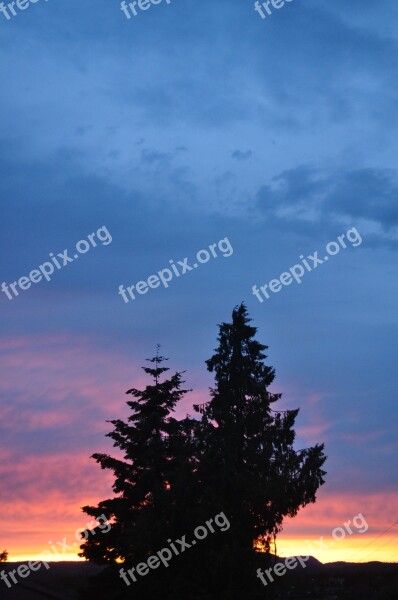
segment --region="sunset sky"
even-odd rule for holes
[[[8,22],[0,13],[1,72],[0,187],[0,282],[9,285],[68,248],[72,255],[77,242],[105,226],[113,241],[98,246],[10,300],[0,292],[0,488],[1,500],[0,549],[7,548],[11,560],[26,560],[58,546],[53,560],[77,559],[76,531],[90,520],[79,508],[110,496],[112,479],[89,457],[95,452],[112,452],[107,419],[127,417],[125,390],[148,383],[141,368],[159,342],[172,370],[183,370],[190,392],[177,409],[177,417],[192,413],[192,403],[207,402],[213,380],[204,363],[216,345],[217,324],[230,318],[233,307],[245,300],[261,341],[269,346],[267,362],[277,370],[272,392],[283,392],[280,409],[298,408],[296,449],[325,441],[327,477],[316,502],[287,522],[277,544],[281,555],[310,553],[323,561],[398,561],[397,460],[397,198],[398,4],[392,0],[365,3],[361,0],[295,0],[264,21],[254,12],[252,0],[171,0],[129,20],[124,17],[117,0],[61,0],[33,4]],[[125,304],[118,286],[130,286],[187,257],[227,237],[234,254],[217,258]],[[354,226],[363,242],[346,248],[261,304],[252,293],[252,285],[265,285],[317,250],[324,257],[326,245]],[[360,513],[369,527],[336,540],[331,533]]]

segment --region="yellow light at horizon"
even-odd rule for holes
[[[293,536],[289,537],[283,535],[276,540],[276,547],[277,555],[281,557],[310,555],[323,563],[342,561],[349,562],[369,562],[373,561],[388,562],[398,562],[398,533],[394,533],[394,529],[379,537],[365,533],[361,534],[346,535],[343,539],[334,539],[331,535],[315,538],[309,538]],[[84,558],[77,556],[80,549],[76,548],[75,552],[61,552],[61,547],[59,554],[52,552],[50,545],[46,550],[41,546],[36,545],[25,548],[15,548],[15,555],[12,548],[8,548],[9,552],[8,562],[24,562],[35,561],[60,562],[64,561],[85,562]],[[43,550],[47,551],[43,557]],[[272,553],[274,548],[272,543]],[[47,553],[51,551],[51,556]]]
[[[391,536],[387,535],[386,539],[380,538],[373,542],[372,536],[364,536],[353,538],[347,537],[343,539],[339,540],[330,539],[325,537],[322,542],[320,538],[316,539],[292,538],[284,538],[277,541],[277,556],[284,557],[302,555],[310,555],[317,559],[322,563],[342,561],[347,562],[369,562],[373,561],[388,562],[396,562],[398,558],[398,541],[397,536]]]
[[[50,563],[55,562],[85,562],[85,559],[77,556],[76,554],[66,553],[58,556],[58,557],[54,554],[53,558],[46,556],[43,557],[40,553],[31,552],[33,553],[25,553],[9,556],[8,561],[6,561],[10,563],[17,562],[27,562],[31,561],[46,562]]]

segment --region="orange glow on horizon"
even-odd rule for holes
[[[342,561],[349,562],[369,562],[373,561],[388,562],[397,562],[398,556],[398,535],[392,531],[371,543],[375,536],[363,534],[355,536],[348,536],[343,539],[336,541],[332,539],[324,539],[322,545],[319,539],[297,538],[289,538],[283,537],[277,540],[277,554],[281,557],[296,556],[300,555],[304,556],[309,554],[323,563]],[[31,560],[45,560],[42,556],[43,548],[32,547],[31,549],[25,549],[9,556],[9,562],[27,562]],[[67,552],[50,559],[46,554],[47,562],[76,561],[85,561],[85,559],[77,556],[78,548],[75,553]],[[308,546],[308,542],[313,546],[314,552]]]
[[[396,534],[394,537],[393,532],[388,532],[385,539],[382,537],[372,542],[376,536],[363,534],[355,536],[353,535],[340,540],[333,540],[333,538],[324,539],[322,544],[319,538],[310,539],[306,538],[281,538],[277,544],[277,552],[279,556],[284,557],[309,554],[323,563],[342,561],[347,562],[356,562],[358,563],[375,561],[386,562],[397,562],[398,556],[398,539]],[[312,550],[309,544],[315,549]]]

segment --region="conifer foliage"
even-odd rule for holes
[[[159,348],[155,357],[147,359],[151,366],[142,368],[152,379],[152,383],[141,390],[133,388],[125,392],[134,398],[127,403],[132,412],[127,421],[117,420],[110,421],[115,428],[108,435],[114,442],[114,446],[123,452],[123,457],[115,458],[105,454],[94,454],[93,458],[101,465],[102,469],[111,469],[114,473],[113,490],[117,496],[99,503],[98,507],[84,506],[83,511],[96,518],[104,513],[112,525],[110,532],[105,535],[91,535],[82,547],[82,556],[98,563],[113,563],[117,561],[135,563],[155,552],[164,545],[165,537],[169,530],[171,519],[170,481],[173,477],[173,469],[169,451],[170,442],[169,437],[170,431],[174,431],[171,415],[176,405],[188,390],[182,389],[182,374],[177,372],[169,378],[161,379],[169,369],[161,365],[167,359],[159,355]]]
[[[279,411],[274,408],[281,395],[268,391],[275,378],[275,370],[267,364],[266,347],[255,339],[256,328],[252,326],[245,304],[233,309],[232,322],[219,325],[218,346],[206,367],[215,375],[215,385],[210,391],[210,399],[195,407],[198,417],[177,420],[171,416],[178,403],[189,390],[183,389],[182,372],[166,377],[165,358],[157,353],[143,370],[153,381],[142,390],[132,388],[126,392],[134,398],[126,402],[132,412],[127,421],[112,420],[113,430],[108,435],[122,454],[118,458],[103,454],[92,455],[102,468],[113,470],[115,497],[102,501],[96,507],[86,506],[83,510],[95,518],[105,514],[112,525],[107,535],[90,535],[81,547],[81,556],[108,566],[94,595],[87,593],[83,598],[128,598],[134,592],[135,598],[160,597],[166,600],[182,596],[195,600],[228,600],[263,597],[254,573],[261,559],[258,550],[268,553],[286,517],[294,517],[301,508],[316,500],[317,489],[324,483],[322,467],[326,459],[323,444],[297,451],[293,446],[295,439],[294,425],[299,409]],[[172,568],[149,572],[144,582],[134,583],[134,590],[124,588],[117,574],[121,564],[127,569],[154,554],[165,546],[166,540],[191,531],[203,521],[223,511],[232,524],[228,532],[204,541],[182,556],[175,557]]]
[[[212,481],[218,481],[218,486],[208,485],[214,496],[235,523],[235,531],[239,552],[251,552],[254,543],[269,552],[271,541],[281,529],[284,517],[294,517],[300,508],[311,502],[315,502],[317,489],[324,483],[322,466],[325,460],[323,444],[297,452],[293,447],[295,438],[294,425],[299,409],[277,412],[272,408],[282,395],[270,393],[268,389],[275,379],[275,370],[264,363],[267,357],[263,352],[269,348],[255,340],[256,328],[251,326],[246,307],[243,303],[232,312],[232,323],[221,323],[219,330],[219,344],[214,354],[207,362],[208,371],[214,372],[216,385],[211,391],[211,399],[204,411],[207,419],[213,424],[208,431],[208,452],[204,459],[206,473],[212,472]]]

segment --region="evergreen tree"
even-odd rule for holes
[[[265,596],[263,587],[256,577],[256,566],[264,567],[263,556],[255,551],[255,545],[270,553],[272,541],[281,530],[284,518],[295,516],[301,507],[316,500],[316,492],[323,483],[324,448],[323,444],[299,451],[294,450],[294,425],[299,410],[276,411],[272,408],[282,395],[270,393],[269,388],[275,377],[274,369],[265,363],[267,347],[255,340],[256,328],[251,326],[246,308],[243,304],[233,310],[232,323],[220,324],[218,348],[207,362],[208,371],[215,373],[215,385],[209,402],[194,407],[202,418],[177,421],[170,414],[185,392],[181,372],[161,381],[167,369],[161,365],[165,358],[157,355],[149,361],[155,365],[143,369],[154,381],[142,391],[134,388],[126,392],[135,398],[127,403],[133,412],[126,422],[119,420],[111,421],[115,429],[108,435],[123,453],[122,459],[99,453],[93,456],[103,469],[111,469],[116,477],[113,487],[116,497],[101,502],[95,507],[85,506],[84,510],[94,518],[105,514],[111,523],[111,531],[105,535],[91,535],[82,546],[81,556],[109,567],[95,588],[93,595],[86,591],[82,597],[108,600],[129,598],[133,594],[137,599],[161,597],[166,600],[184,597],[194,600],[239,600],[246,597],[252,600]],[[119,581],[118,572],[121,561],[125,570],[144,561],[164,546],[167,540],[186,534],[220,512],[224,512],[232,526],[220,535],[213,535],[174,560],[168,569],[158,569],[129,588]]]
[[[215,373],[215,387],[211,391],[211,400],[204,406],[194,408],[204,414],[202,434],[206,440],[206,451],[201,461],[200,476],[209,503],[226,513],[231,520],[233,537],[229,542],[228,554],[233,553],[235,566],[231,573],[238,573],[236,582],[232,583],[230,597],[239,597],[240,586],[247,591],[253,578],[253,545],[262,546],[266,552],[270,552],[271,542],[281,530],[284,517],[294,517],[302,506],[315,501],[318,488],[324,483],[322,466],[326,458],[323,453],[323,444],[298,452],[293,449],[295,434],[293,429],[299,409],[281,412],[275,411],[270,407],[280,398],[282,394],[271,394],[268,389],[275,377],[274,369],[265,364],[267,347],[254,339],[256,328],[251,326],[246,307],[242,304],[233,311],[231,323],[221,323],[219,330],[219,345],[214,354],[207,362],[208,371]]]
[[[188,390],[181,389],[183,382],[181,373],[176,373],[168,379],[160,380],[168,368],[161,366],[166,359],[158,354],[148,360],[153,366],[142,368],[154,381],[143,390],[133,388],[125,392],[135,398],[127,403],[132,412],[127,421],[113,420],[114,429],[108,435],[123,454],[123,458],[117,458],[104,454],[94,454],[93,458],[105,469],[113,470],[115,477],[113,487],[116,497],[102,501],[96,507],[90,506],[82,507],[85,512],[95,518],[105,514],[111,524],[110,532],[102,535],[98,533],[91,534],[81,547],[81,556],[99,564],[107,564],[111,567],[110,572],[116,574],[122,563],[127,568],[145,560],[164,546],[166,540],[173,532],[173,487],[182,488],[177,484],[175,474],[179,469],[178,453],[174,460],[171,454],[171,439],[179,435],[175,420],[170,416],[176,404]],[[114,582],[109,576],[109,588],[105,594],[107,598],[119,597],[120,593],[114,589]],[[185,443],[181,435],[181,447]]]

